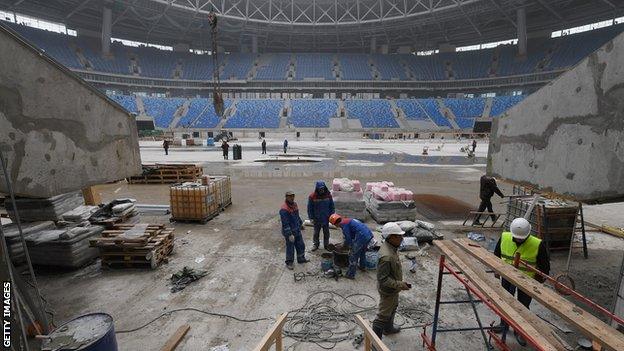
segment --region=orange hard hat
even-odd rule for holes
[[[332,225],[336,225],[341,222],[341,218],[342,219],[340,215],[334,213],[329,217],[329,221]]]

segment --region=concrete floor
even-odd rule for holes
[[[333,149],[318,148],[315,152],[330,160],[311,165],[260,165],[235,167],[219,160],[200,160],[207,174],[232,174],[233,205],[205,225],[174,223],[176,230],[175,251],[168,263],[155,270],[117,270],[103,269],[98,262],[77,271],[63,272],[40,271],[38,278],[44,294],[56,312],[56,323],[81,314],[98,311],[109,313],[114,317],[116,330],[134,329],[171,309],[190,307],[247,318],[275,317],[281,313],[300,308],[308,296],[316,291],[329,290],[343,294],[366,293],[377,299],[375,272],[358,273],[355,281],[343,279],[336,281],[316,275],[295,283],[292,272],[284,268],[284,246],[277,214],[285,190],[295,190],[302,215],[305,219],[306,198],[316,180],[321,178],[329,182],[333,176],[352,176],[362,181],[389,180],[420,194],[429,193],[445,195],[476,205],[478,201],[478,180],[484,170],[479,160],[465,166],[432,165],[426,166],[402,166],[383,160],[381,166],[336,166],[337,159],[354,159]],[[208,350],[226,343],[230,350],[251,350],[272,325],[272,321],[247,323],[190,312],[178,312],[163,318],[136,332],[117,335],[120,350],[158,350],[181,324],[188,324],[192,327],[177,350]],[[613,302],[615,285],[624,246],[622,240],[596,233],[590,233],[590,258],[585,262],[578,253],[574,255],[572,272],[579,289],[609,307]],[[404,277],[416,288],[401,294],[401,307],[416,307],[432,312],[435,298],[438,254],[435,248],[429,248],[426,255],[418,258],[418,271],[414,274],[409,272],[409,262],[403,258]],[[131,185],[121,182],[98,187],[105,200],[128,196],[137,198],[140,203],[168,204],[168,185]],[[439,350],[483,350],[481,335],[476,332],[439,334]],[[180,292],[170,293],[168,283],[170,275],[185,266],[207,270],[208,275]],[[441,322],[444,327],[475,326],[475,318],[469,305],[443,307]],[[410,329],[384,339],[391,350],[422,350],[420,335],[422,329]],[[446,238],[465,236],[466,229],[459,227],[457,221],[436,223]],[[458,283],[446,278],[443,299],[463,299],[466,295]],[[320,252],[308,253],[311,262],[304,265],[295,265],[295,272],[318,272],[320,268]],[[322,350],[320,346],[286,338],[285,345],[290,350]],[[552,265],[555,273],[565,269],[566,254],[553,254]],[[565,324],[535,302],[531,307],[556,323]],[[482,322],[488,325],[498,320],[481,305]],[[334,350],[354,350],[350,340],[336,344]],[[143,221],[168,223],[168,216],[144,217]],[[311,247],[312,230],[308,228],[304,233],[307,250]],[[331,239],[334,243],[341,241],[341,233],[332,230]],[[484,231],[488,237],[496,237],[498,231]],[[567,334],[568,339],[572,344],[579,335]],[[371,321],[374,317],[374,312],[367,312],[363,315]],[[293,151],[306,152],[312,148],[307,146]],[[503,204],[495,203],[495,210],[503,210]],[[512,349],[522,349],[511,340]],[[503,192],[509,192],[509,188],[502,184]],[[151,155],[149,147],[141,152]],[[153,161],[167,161],[163,156]]]

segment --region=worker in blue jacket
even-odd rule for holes
[[[287,191],[285,194],[285,201],[279,212],[282,225],[282,235],[284,236],[286,247],[286,265],[289,270],[293,270],[294,252],[296,250],[298,263],[305,263],[310,261],[305,258],[305,246],[301,231],[303,230],[303,222],[300,217],[297,203],[294,200],[296,195],[291,191]]]
[[[365,256],[369,244],[373,237],[372,231],[363,223],[357,219],[343,218],[337,214],[331,215],[329,220],[332,224],[341,228],[343,232],[344,238],[343,247],[350,247],[349,256],[349,267],[345,278],[355,279],[356,269],[359,264],[360,270],[365,270],[366,257]]]
[[[312,222],[314,226],[313,241],[313,247],[311,251],[315,251],[318,250],[320,243],[319,237],[321,229],[323,230],[323,243],[326,250],[329,243],[330,234],[329,229],[329,217],[335,213],[334,202],[331,194],[326,185],[323,181],[317,181],[315,187],[315,191],[310,194],[308,198],[308,204],[307,209],[308,213],[308,217]]]

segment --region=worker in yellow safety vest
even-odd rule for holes
[[[547,247],[542,242],[542,240],[530,234],[531,230],[531,224],[524,218],[515,218],[510,225],[510,231],[503,232],[495,248],[494,254],[508,264],[514,265],[514,258],[518,252],[521,259],[545,274],[549,274],[550,268],[550,261]],[[532,300],[531,297],[503,278],[500,283],[510,294],[515,295],[516,289],[518,293],[517,296],[518,301],[528,308]],[[544,280],[541,276],[521,265],[517,268],[522,270],[524,274],[542,283]],[[505,332],[508,328],[506,324],[501,320],[500,324],[494,328],[494,332]],[[517,340],[520,345],[525,346],[526,342],[521,336],[514,331]]]

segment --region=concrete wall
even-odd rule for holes
[[[589,202],[611,201],[624,198],[624,34],[621,34],[582,61],[575,67],[509,110],[502,118],[494,120],[488,159],[488,173],[515,181],[529,184]]]
[[[23,196],[46,197],[79,189],[92,185],[120,179],[140,173],[140,159],[135,121],[121,107],[113,103],[102,94],[52,60],[41,54],[0,25],[0,110],[0,150],[8,159],[9,173],[15,192]],[[0,192],[6,192],[4,175],[0,174]]]

